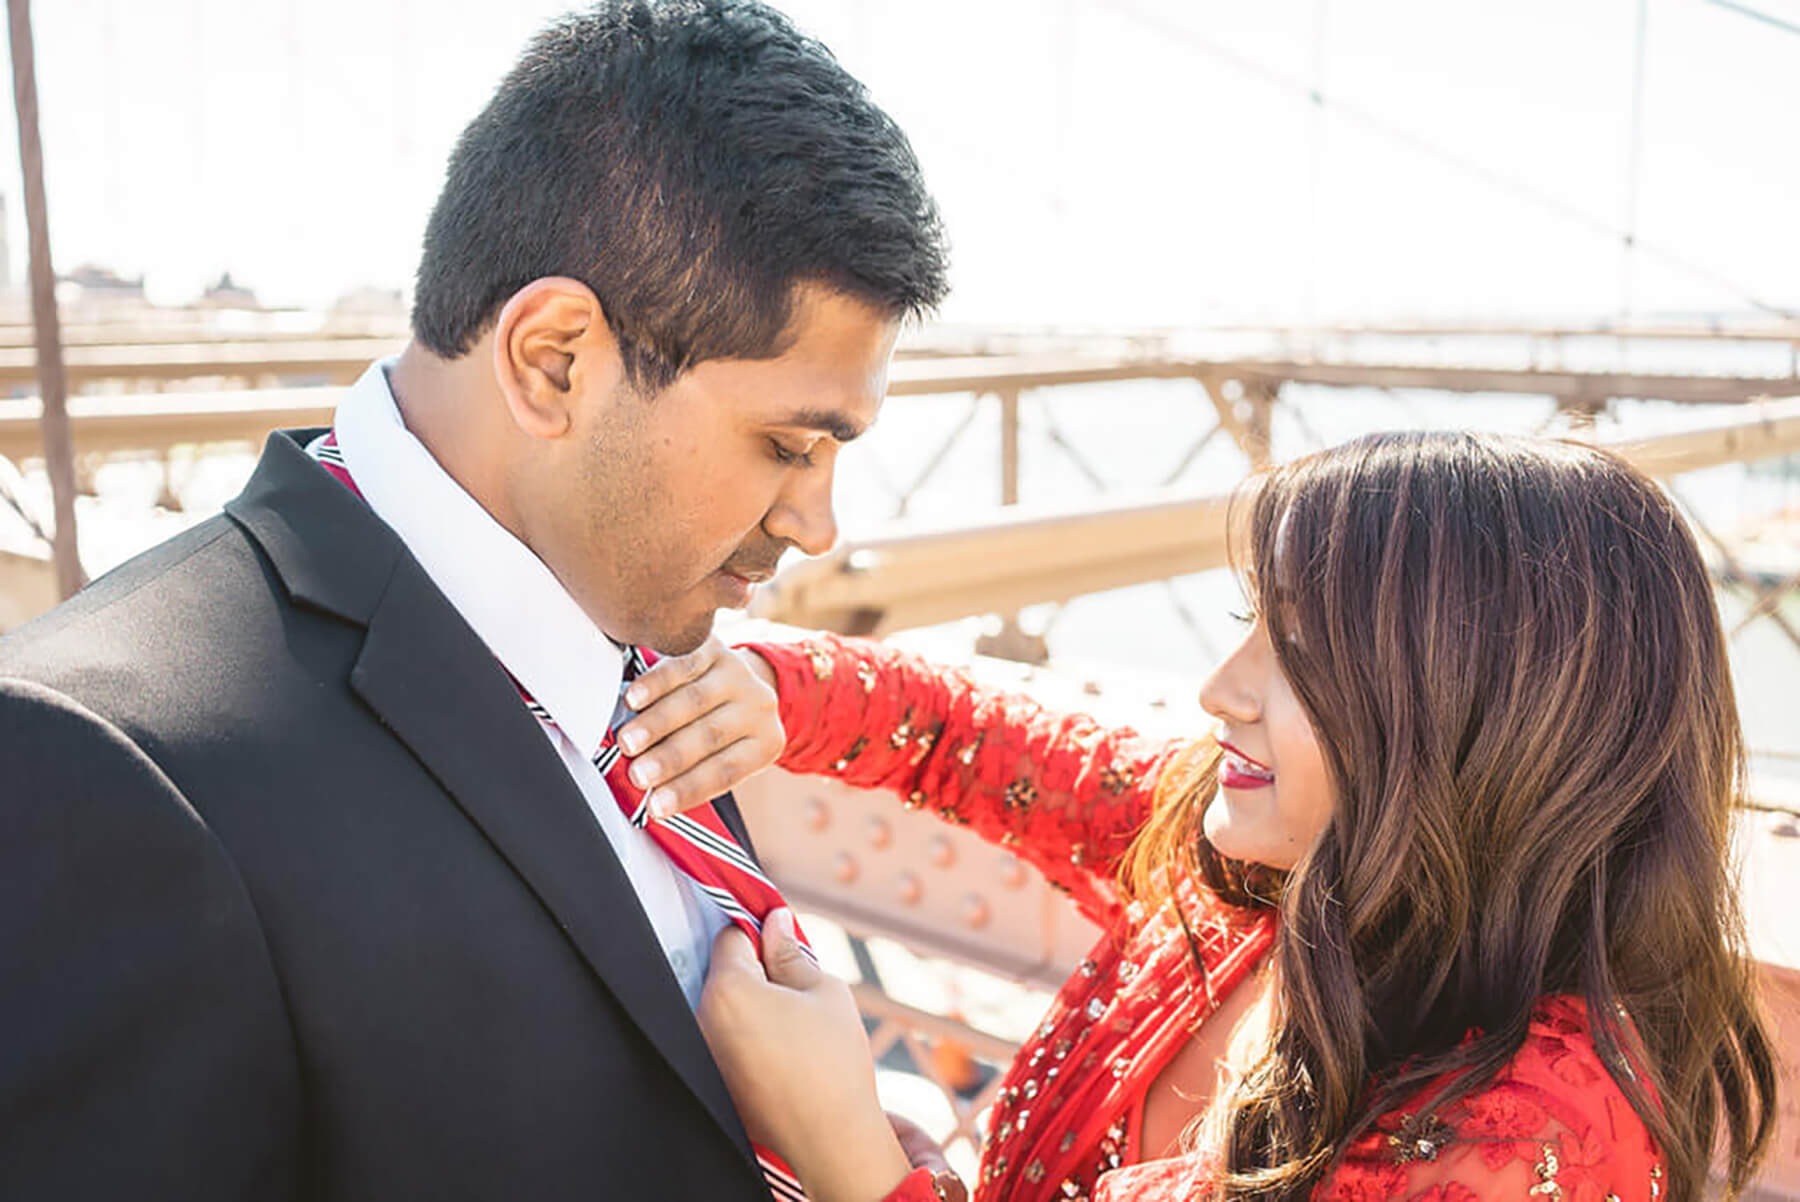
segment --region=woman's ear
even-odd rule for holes
[[[587,285],[568,277],[544,277],[527,284],[508,299],[497,318],[493,342],[493,375],[513,421],[525,434],[549,440],[562,437],[573,430],[582,396],[598,387],[607,396],[622,376],[623,365],[618,346],[597,297]]]

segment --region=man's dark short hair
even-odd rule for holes
[[[655,390],[709,358],[769,358],[784,351],[796,284],[817,282],[900,319],[935,308],[948,288],[942,226],[906,137],[825,48],[765,5],[739,0],[609,0],[584,13],[562,18],[538,36],[458,142],[425,236],[412,317],[415,338],[440,357],[461,357],[490,328],[508,297],[534,279],[561,274],[581,280],[596,292],[635,385]]]

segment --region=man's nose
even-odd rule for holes
[[[832,472],[825,470],[810,473],[779,497],[765,520],[765,528],[771,536],[793,544],[809,555],[822,555],[837,542],[838,531],[833,504]]]

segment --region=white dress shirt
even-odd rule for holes
[[[646,832],[631,825],[592,760],[612,718],[622,679],[623,653],[586,615],[539,558],[500,524],[448,474],[404,424],[387,378],[392,359],[374,363],[340,401],[335,418],[337,443],[349,474],[376,514],[391,527],[449,601],[500,662],[549,713],[555,725],[541,725],[622,863],[691,1008],[697,1005],[713,938],[729,920],[667,857]],[[516,804],[530,807],[533,798],[521,796]]]

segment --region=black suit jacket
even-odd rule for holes
[[[645,915],[584,799],[495,660],[385,525],[303,453],[300,433],[272,435],[248,488],[219,515],[123,567],[0,644],[0,1197],[8,1200],[563,1199],[767,1199],[746,1136]]]

